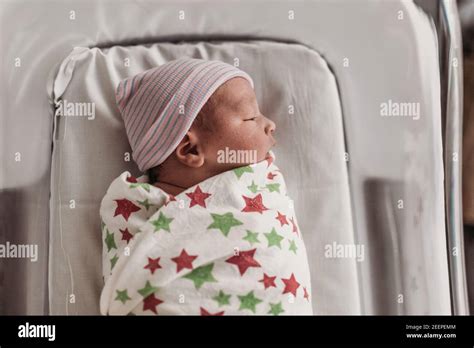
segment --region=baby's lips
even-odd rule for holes
[[[269,150],[266,155],[265,158],[266,159],[272,158],[274,161],[275,157],[274,154],[272,150]]]

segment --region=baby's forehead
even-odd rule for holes
[[[255,95],[252,88],[244,85],[245,81],[242,82],[233,80],[243,80],[241,79],[232,79],[218,88],[215,93],[215,101],[218,106],[225,107],[235,110],[247,104],[252,105],[255,99]]]

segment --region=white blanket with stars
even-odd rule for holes
[[[282,174],[274,163],[275,155],[271,151],[266,160],[225,172],[205,180],[174,197],[149,184],[147,175],[136,178],[125,172],[112,182],[102,201],[100,209],[103,240],[103,274],[105,283],[100,300],[101,313],[112,315],[175,315],[179,314],[198,315],[231,315],[268,314],[279,315],[312,314],[310,275],[305,246],[297,222],[292,202],[288,196]]]

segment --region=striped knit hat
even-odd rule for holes
[[[236,77],[242,77],[248,80],[254,88],[253,79],[243,71],[223,62],[198,59],[182,58],[164,64],[123,80],[118,85],[116,91],[116,102],[123,118],[128,139],[132,149],[132,156],[139,168],[143,172],[162,163],[173,152],[184,137],[201,109],[217,88],[230,79]]]

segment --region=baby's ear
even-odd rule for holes
[[[204,155],[201,144],[200,140],[195,131],[189,130],[185,136],[177,147],[175,151],[176,156],[178,161],[190,167],[196,168],[201,167],[204,163]]]

